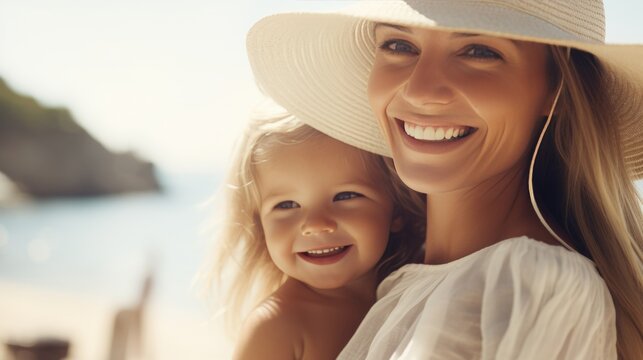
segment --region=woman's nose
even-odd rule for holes
[[[446,59],[442,59],[438,56],[433,56],[430,54],[423,53],[415,64],[414,69],[410,72],[403,89],[403,96],[408,103],[416,107],[421,107],[429,105],[443,105],[452,102],[454,97],[454,92],[448,78],[447,68],[445,63]]]
[[[333,233],[337,229],[337,225],[335,221],[330,217],[326,214],[318,212],[310,214],[305,218],[301,228],[301,234],[307,236],[325,233]]]

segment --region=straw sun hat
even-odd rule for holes
[[[303,121],[334,138],[363,149],[390,157],[390,150],[380,131],[367,99],[367,84],[375,53],[373,24],[379,22],[449,31],[478,33],[581,49],[597,56],[606,67],[613,114],[621,121],[620,127],[626,164],[636,179],[643,177],[643,46],[605,44],[604,8],[601,0],[381,0],[361,2],[339,13],[312,13],[280,14],[267,17],[255,24],[248,34],[247,43],[249,58],[257,83],[264,92]]]

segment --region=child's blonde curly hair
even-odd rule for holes
[[[325,135],[286,113],[266,116],[255,119],[249,124],[242,141],[238,146],[225,186],[225,206],[223,219],[216,245],[212,284],[228,284],[224,303],[227,323],[235,332],[247,311],[273,292],[285,281],[286,275],[278,269],[269,256],[259,215],[260,201],[256,180],[255,165],[268,159],[275,148],[300,143],[312,138]],[[390,160],[362,150],[364,165],[371,175],[382,181],[394,204],[394,216],[403,218],[403,230],[391,234],[384,254],[377,265],[378,281],[404,264],[422,261],[426,216],[425,196],[407,188],[397,176]]]

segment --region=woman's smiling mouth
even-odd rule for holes
[[[466,144],[471,143],[472,135],[477,132],[478,128],[464,125],[453,125],[446,123],[443,125],[430,124],[432,125],[419,125],[416,123],[407,122],[398,118],[394,118],[397,130],[405,147],[413,151],[428,154],[432,154],[436,155],[443,154],[462,148]]]
[[[407,135],[417,140],[439,142],[459,140],[466,137],[477,129],[467,126],[423,126],[410,123],[396,118],[397,121],[403,124],[403,129],[406,134]]]

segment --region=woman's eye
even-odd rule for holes
[[[281,202],[280,202],[274,206],[274,209],[289,209],[298,208],[300,207],[298,203],[294,201],[283,201]]]
[[[464,56],[477,59],[484,59],[482,60],[491,59],[502,59],[501,55],[495,51],[486,46],[480,45],[472,45],[465,50]]]
[[[363,195],[359,193],[355,192],[340,192],[334,196],[333,201],[340,201],[347,200],[360,197],[363,197]]]
[[[415,55],[419,53],[415,47],[409,43],[405,41],[401,40],[388,40],[381,44],[379,48],[389,53],[396,54]]]

